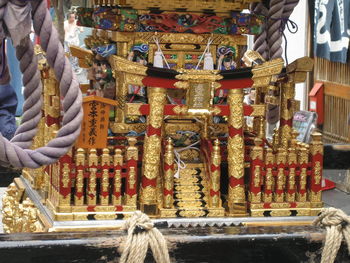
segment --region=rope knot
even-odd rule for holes
[[[341,228],[345,227],[350,223],[349,221],[349,217],[341,210],[333,208],[323,208],[320,215],[314,222],[314,224],[317,225],[326,227],[337,226],[341,226]]]
[[[139,211],[136,211],[131,218],[125,221],[124,228],[128,233],[122,253],[120,261],[122,263],[143,263],[146,257],[147,252],[149,247],[151,249],[154,258],[157,263],[170,263],[170,260],[167,246],[166,241],[160,231],[156,228],[147,215]]]
[[[320,216],[314,220],[313,224],[319,226],[325,227],[326,231],[325,243],[323,248],[322,255],[321,263],[333,263],[336,257],[338,251],[344,238],[346,242],[348,247],[348,251],[350,251],[350,217],[341,210],[334,208],[325,208],[321,210]]]
[[[137,234],[146,231],[150,231],[154,226],[149,217],[145,214],[139,211],[136,211],[132,217],[127,220],[126,221],[124,225],[124,229],[129,231],[131,230],[133,234]]]

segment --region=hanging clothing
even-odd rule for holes
[[[13,136],[16,130],[16,123],[15,116],[17,105],[17,97],[15,92],[10,83],[6,85],[0,85],[0,131],[2,135],[6,138],[10,140]]]
[[[13,88],[17,96],[18,100],[18,106],[16,112],[16,116],[21,116],[22,114],[22,109],[24,101],[23,91],[22,74],[20,70],[20,67],[19,62],[16,57],[16,51],[11,41],[12,40],[7,40],[7,49],[6,47],[7,53],[7,58],[10,72],[11,76],[11,80],[10,82],[11,88]]]
[[[347,63],[347,54],[349,45],[350,29],[350,0],[316,0],[315,5],[315,15],[314,46],[314,52],[316,56],[324,58],[334,62]]]

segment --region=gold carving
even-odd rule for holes
[[[144,66],[139,63],[134,62],[130,61],[129,60],[118,56],[113,55],[109,57],[109,61],[113,69],[114,69],[117,71],[126,73],[131,74],[146,76],[146,73],[147,67]]]
[[[230,89],[229,92],[228,99],[228,103],[230,107],[230,114],[228,122],[229,124],[230,125],[236,129],[239,129],[243,127],[243,119],[244,121],[243,114],[243,94],[241,89]]]
[[[19,202],[19,193],[17,188],[14,183],[11,183],[8,187],[5,193],[2,198],[2,218],[3,228],[5,233],[13,233],[20,232],[19,219],[20,221]]]
[[[315,183],[316,184],[320,184],[321,182],[321,177],[322,179],[321,172],[321,166],[319,161],[316,161],[315,164],[314,171],[315,177],[314,175]]]
[[[259,145],[261,145],[262,141],[260,138],[256,138],[254,141],[255,145],[250,153],[250,156],[252,160],[257,160],[255,159],[263,160],[263,148]]]
[[[78,193],[82,193],[83,191],[84,184],[83,181],[83,170],[78,170],[78,172],[76,178],[76,192]],[[75,205],[83,205],[84,198],[82,197],[75,196]]]
[[[166,152],[164,158],[165,163],[169,165],[170,167],[173,163],[174,165],[174,149],[172,139],[169,137],[167,141],[166,150]]]
[[[295,189],[295,168],[293,167],[291,167],[289,172],[289,176],[288,181],[289,189],[291,190]]]
[[[157,202],[157,197],[156,188],[151,186],[146,186],[146,187],[141,189],[141,203],[146,204],[153,204]]]
[[[290,126],[286,125],[285,125],[281,127],[280,138],[281,146],[283,149],[287,149],[289,144],[290,138],[291,140],[291,136],[292,128]]]
[[[237,202],[235,203],[245,202],[245,193],[244,186],[242,185],[238,185],[234,187],[229,186],[229,202]]]
[[[135,167],[130,167],[129,176],[129,185],[130,189],[135,189],[136,185],[136,178]]]
[[[250,105],[253,107],[253,111],[250,115],[250,116],[259,117],[264,117],[266,114],[266,106],[264,105]]]
[[[251,193],[251,202],[254,203],[260,203],[261,201],[261,192],[257,192],[259,193]]]
[[[76,165],[85,165],[85,153],[84,149],[80,148],[77,149],[76,160]]]
[[[70,179],[69,174],[70,170],[69,165],[68,163],[64,163],[63,165],[62,172],[62,185],[64,188],[68,188],[69,186]]]
[[[148,124],[155,128],[159,128],[162,126],[163,120],[164,105],[165,105],[166,90],[161,88],[149,88],[148,101],[149,99],[150,109],[150,114],[148,120]]]
[[[138,148],[134,145],[137,143],[137,139],[133,137],[129,137],[128,140],[129,146],[127,147],[126,154],[126,159],[129,160],[138,160]]]
[[[181,212],[179,213],[181,217],[185,217],[189,218],[196,217],[201,217],[205,216],[205,211],[201,210],[181,210],[183,211],[179,211]]]
[[[96,173],[97,169],[95,168],[90,168],[89,181],[89,187],[88,194],[89,194],[87,202],[88,202],[88,205],[96,205]]]
[[[317,192],[315,192],[311,191],[310,196],[310,201],[314,203],[321,202],[322,200],[322,193],[321,191]]]
[[[5,234],[6,233],[31,232],[42,232],[43,228],[39,220],[38,215],[39,213],[37,209],[29,198],[25,199],[21,205],[19,202],[21,197],[19,191],[14,183],[11,183],[8,187],[2,199],[2,212],[3,216],[2,221]]]
[[[121,170],[117,169],[115,172],[114,179],[114,193],[120,193],[121,195]],[[113,196],[112,201],[113,205],[121,205],[121,196],[120,194],[117,198],[113,193]]]
[[[114,161],[114,165],[116,166],[118,165],[122,165],[123,163],[123,158],[121,149],[115,149]]]
[[[97,166],[98,164],[98,158],[96,149],[90,149],[89,156],[89,166]]]
[[[144,104],[138,103],[126,103],[125,105],[125,109],[126,115],[128,115],[137,116],[142,115],[140,111],[140,107]]]
[[[179,153],[180,155],[181,160],[186,161],[191,161],[198,160],[199,158],[199,154],[198,150],[194,149],[186,149],[188,150],[184,150]]]
[[[291,211],[288,209],[280,209],[276,210],[272,210],[271,212],[271,216],[276,217],[280,217],[289,216],[291,215]]]
[[[228,156],[229,172],[229,176],[232,176],[238,179],[243,177],[244,173],[244,143],[243,139],[241,135],[236,135],[232,138],[229,138],[228,143]]]
[[[188,107],[186,106],[182,106],[178,105],[173,108],[174,113],[179,115],[183,114],[181,115],[187,114],[188,110]]]
[[[161,139],[160,137],[156,135],[151,135],[153,136],[147,136],[145,137],[144,148],[144,153],[148,154],[144,154],[143,161],[143,173],[146,178],[150,179],[154,179],[158,177],[159,171],[160,158],[161,146]]]
[[[258,164],[256,167],[255,165],[254,175],[253,184],[254,182],[254,187],[260,187],[260,178],[261,176],[260,167]]]
[[[174,85],[176,88],[181,89],[188,89],[190,87],[190,83],[186,81],[177,81]]]

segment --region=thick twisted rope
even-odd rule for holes
[[[24,97],[23,112],[21,124],[16,131],[14,138],[10,141],[24,149],[28,149],[32,145],[32,140],[37,131],[37,126],[42,116],[41,112],[42,106],[41,93],[42,95],[42,86],[40,74],[37,64],[37,58],[34,52],[33,44],[29,37],[25,37],[22,41],[20,45],[16,47],[16,54],[20,64],[20,69],[23,75],[22,79],[24,87]]]
[[[267,18],[265,28],[261,33],[254,37],[254,50],[258,52],[267,60],[282,57],[283,50],[281,46],[283,33],[287,23],[290,21],[294,28],[295,23],[288,20],[293,11],[295,7],[299,2],[299,0],[270,0],[270,8],[268,9],[261,3],[251,5],[251,11],[255,14],[259,14],[264,16]]]
[[[124,228],[128,233],[128,234],[121,257],[120,263],[143,263],[147,255],[148,247],[150,247],[154,258],[157,263],[170,263],[170,260],[166,241],[160,231],[156,229],[151,221],[148,216],[144,214],[137,210],[132,217],[125,222]]]
[[[267,32],[266,23],[260,34],[254,36],[254,48],[253,46],[254,51],[257,51],[266,61],[268,58],[268,49],[267,36]],[[256,14],[260,14],[266,16],[268,15],[268,10],[262,3],[252,4],[251,10]]]
[[[348,251],[350,251],[350,217],[343,212],[342,210],[334,208],[323,208],[319,217],[312,223],[315,225],[322,226],[326,228],[326,237],[322,253],[321,263],[333,263],[336,257],[344,236],[348,247]]]
[[[281,58],[282,56],[283,50],[281,44],[282,46],[282,33],[281,26],[282,20],[281,20],[284,8],[285,0],[271,0],[270,3],[270,7],[268,13],[269,18],[268,23],[267,40],[269,48],[269,57],[271,60],[277,58]]]
[[[24,120],[11,143],[0,135],[0,162],[3,164],[10,164],[15,167],[23,168],[21,167],[37,168],[43,165],[54,163],[71,148],[80,133],[80,125],[83,117],[83,113],[81,105],[82,101],[82,95],[77,81],[73,73],[70,63],[66,57],[57,32],[52,24],[51,17],[47,9],[46,0],[34,0],[29,3],[26,1],[25,5],[30,5],[32,13],[34,29],[36,33],[41,39],[41,45],[47,56],[47,60],[49,64],[54,70],[56,78],[60,83],[60,94],[64,97],[63,102],[63,108],[64,114],[62,123],[62,127],[58,132],[56,138],[50,141],[46,146],[34,150],[26,149],[30,146],[30,142],[35,135],[33,127],[37,125],[38,120],[40,120],[41,114],[35,114],[41,106],[41,84],[36,85],[38,73],[37,68],[37,64],[33,54],[33,47],[27,36],[23,36],[21,43],[17,48],[17,56],[20,60],[21,70],[24,73],[23,80],[26,85],[25,95],[26,99],[24,106]],[[6,26],[6,19],[2,20],[1,13],[6,17],[7,4],[14,4],[20,8],[24,1],[9,0],[0,0],[0,23]],[[18,37],[10,32],[10,37],[14,39]],[[7,76],[3,75],[2,79]]]
[[[299,2],[301,0],[285,0],[285,2],[283,12],[283,18],[289,19],[289,18],[291,15],[294,9]]]

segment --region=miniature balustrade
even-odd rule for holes
[[[61,176],[61,183],[58,189],[66,201],[63,206],[87,206],[86,212],[93,212],[96,206],[113,206],[116,208],[109,211],[135,210],[137,197],[137,178],[138,171],[137,167],[138,155],[138,149],[136,145],[136,138],[131,138],[128,138],[129,145],[125,147],[124,154],[121,148],[116,148],[113,153],[108,148],[100,149],[89,149],[88,152],[81,148],[76,149],[75,158],[75,162],[67,155],[61,159],[59,164]],[[49,200],[54,206],[58,204],[55,200],[52,200],[53,194]],[[73,203],[69,202],[74,194]]]
[[[295,141],[298,134],[294,132],[287,152],[284,148],[278,148],[276,152],[271,148],[266,148],[262,147],[262,142],[259,138],[255,139],[255,145],[250,152],[251,162],[250,173],[249,194],[250,208],[252,216],[263,216],[269,215],[273,216],[308,215],[315,215],[317,208],[320,208],[322,204],[321,198],[322,164],[323,155],[321,135],[316,133],[312,134],[313,141],[309,145]]]

